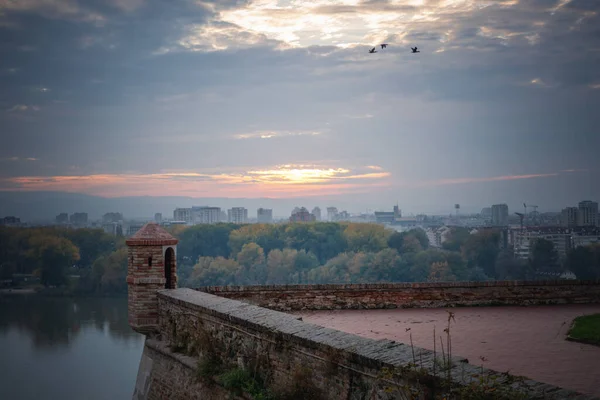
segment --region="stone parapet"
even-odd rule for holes
[[[600,281],[560,280],[556,281],[502,281],[480,282],[437,282],[361,284],[309,285],[285,285],[201,287],[196,290],[228,298],[240,300],[259,306],[282,311],[351,309],[376,309],[426,307],[442,307],[492,305],[533,305],[579,303],[600,303]]]
[[[159,331],[162,342],[159,348],[168,353],[169,345],[178,347],[180,352],[193,356],[205,357],[208,352],[217,354],[222,363],[249,369],[260,366],[263,374],[269,377],[267,384],[282,388],[292,388],[300,382],[305,389],[314,389],[308,397],[315,400],[356,398],[369,399],[394,399],[387,389],[393,387],[407,394],[412,391],[437,382],[442,374],[435,369],[441,355],[431,351],[388,340],[374,340],[303,322],[288,314],[190,289],[159,291]],[[508,385],[510,376],[470,364],[466,360],[454,357],[448,375],[455,385],[462,386],[486,376]],[[516,383],[511,383],[512,387],[527,392],[530,399],[594,399],[587,396],[546,384],[525,379]],[[177,383],[181,376],[175,369],[183,362],[172,357],[159,367],[163,370],[174,371],[167,382],[163,380],[156,390],[171,384],[175,390],[181,390]],[[400,371],[393,379],[380,375],[385,369]],[[186,395],[190,398],[198,398],[197,388],[190,387]],[[414,363],[418,364],[418,371],[409,366]],[[149,398],[153,398],[151,386]]]

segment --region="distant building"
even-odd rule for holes
[[[315,216],[309,212],[306,208],[302,207],[300,208],[294,209],[290,218],[290,222],[310,222],[315,221]]]
[[[69,221],[69,217],[67,213],[61,213],[55,217],[55,221],[57,225],[67,224]]]
[[[598,203],[593,201],[581,201],[578,206],[578,226],[598,226]]]
[[[567,254],[573,246],[572,237],[570,230],[558,227],[528,227],[530,228],[515,230],[513,231],[514,237],[513,241],[514,245],[515,258],[525,259],[529,258],[535,240],[544,239],[552,242],[560,258],[565,258]]]
[[[193,224],[214,224],[218,223],[222,221],[221,211],[220,207],[199,206],[201,207],[192,207],[191,211]]]
[[[509,222],[509,215],[508,206],[505,204],[496,204],[491,207],[492,213],[491,218],[491,222],[493,226],[508,226]]]
[[[131,222],[127,228],[127,236],[132,236],[140,230],[145,224],[144,222]]]
[[[328,221],[336,221],[337,219],[338,213],[338,209],[335,207],[327,207],[327,217]]]
[[[77,212],[79,213],[75,213],[70,216],[70,223],[77,226],[87,226],[88,222],[88,214],[84,212]]]
[[[113,223],[117,223],[118,222],[123,221],[123,216],[121,213],[117,212],[110,212],[103,215],[102,220],[103,224]]]
[[[190,208],[176,208],[173,213],[173,220],[176,221],[184,222],[188,224],[192,224],[192,209]]]
[[[105,233],[117,236],[121,236],[123,233],[123,228],[121,224],[117,222],[111,222],[107,223],[103,223],[102,225],[102,229],[103,229]]]
[[[271,223],[273,222],[273,218],[272,209],[268,209],[260,208],[257,211],[257,222],[260,223]]]
[[[20,218],[12,216],[7,216],[0,219],[0,225],[7,226],[17,226],[21,225],[21,221]]]
[[[231,223],[240,224],[244,224],[248,222],[248,211],[246,208],[242,207],[233,207],[227,211],[228,218],[228,222]]]
[[[313,217],[314,216],[316,221],[320,221],[321,219],[321,209],[318,207],[314,207],[311,213],[312,213]]]
[[[162,213],[155,213],[154,217],[154,221],[159,224],[163,223],[162,222]]]
[[[578,217],[579,209],[576,207],[565,207],[561,212],[561,225],[565,227],[572,228],[578,226]]]

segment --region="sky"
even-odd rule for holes
[[[600,198],[600,3],[596,0],[311,0],[172,0],[0,0],[0,191],[60,191],[108,197],[137,196],[173,196],[255,198],[315,197],[361,199],[361,207],[399,203],[415,210],[426,205],[487,204],[533,202],[546,209],[556,209],[584,199]],[[412,54],[409,47],[418,46],[420,53]]]

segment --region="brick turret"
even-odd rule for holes
[[[135,330],[144,334],[155,332],[158,326],[158,309],[157,290],[177,288],[176,261],[176,247],[178,240],[157,224],[152,222],[145,225],[134,235],[126,241],[128,248],[128,269],[127,273],[128,295],[128,318],[130,326]]]

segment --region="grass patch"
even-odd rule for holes
[[[588,315],[575,318],[572,326],[568,334],[568,339],[574,341],[600,346],[600,314],[595,314],[593,315]]]

